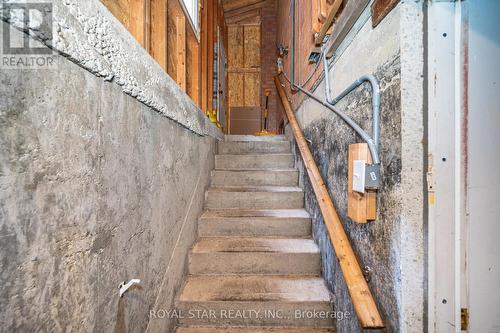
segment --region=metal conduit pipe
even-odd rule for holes
[[[380,161],[377,148],[372,138],[355,122],[348,116],[344,113],[338,110],[331,104],[314,95],[300,86],[295,86],[295,88],[299,90],[305,94],[312,99],[313,99],[327,108],[334,112],[345,122],[354,129],[357,134],[361,136],[361,137],[368,145],[372,158],[374,164],[380,164]]]
[[[325,90],[327,102],[322,100],[300,86],[295,84],[295,0],[291,0],[291,45],[290,49],[291,57],[291,66],[290,85],[291,89],[299,90],[316,101],[334,112],[358,133],[367,144],[368,144],[373,164],[380,165],[380,159],[378,154],[379,132],[380,95],[379,85],[374,77],[369,75],[364,76],[359,79],[349,87],[336,98],[332,100],[331,95],[330,82],[328,74],[328,66],[326,57],[326,53],[322,45],[322,55],[324,63],[325,79]],[[333,105],[346,95],[365,81],[372,83],[373,97],[373,132],[375,140],[370,137],[363,129],[348,116],[344,113],[337,110]],[[280,71],[286,76],[283,69]]]
[[[336,97],[332,99],[331,92],[331,87],[330,78],[328,74],[328,65],[327,58],[325,50],[323,50],[324,73],[325,79],[325,94],[327,102],[332,105],[336,104],[343,98],[355,89],[365,82],[370,83],[372,90],[372,122],[373,140],[376,147],[378,148],[380,140],[380,89],[377,79],[372,75],[363,75],[349,86]]]

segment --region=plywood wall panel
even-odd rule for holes
[[[238,106],[244,106],[244,85],[245,73],[228,73],[229,95],[229,107]]]
[[[260,67],[261,59],[260,52],[261,54],[261,30],[260,26],[244,26],[244,67],[249,68],[255,68]]]
[[[240,68],[244,66],[244,42],[243,44],[244,35],[243,26],[228,26],[228,42],[229,46],[228,53],[228,63],[231,68]]]
[[[244,79],[244,106],[249,107],[255,106],[256,107],[260,106],[260,73],[258,72],[256,73],[246,73]]]

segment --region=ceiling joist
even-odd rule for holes
[[[242,21],[259,16],[260,16],[260,9],[254,9],[254,10],[246,12],[242,14],[235,16],[226,18],[226,23],[229,24],[235,24],[241,21]]]
[[[223,7],[225,12],[236,10],[245,7],[249,6],[254,5],[261,2],[266,2],[262,0],[224,0],[223,3]]]
[[[240,8],[232,10],[226,11],[225,13],[225,17],[227,18],[240,15],[253,10],[261,8],[265,6],[266,2],[267,1],[263,0],[251,5],[250,5]]]

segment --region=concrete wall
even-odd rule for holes
[[[213,163],[215,139],[219,134],[189,99],[98,1],[54,1],[56,11],[54,25],[59,34],[51,41],[43,41],[56,51],[57,68],[40,70],[18,69],[0,71],[0,268],[0,331],[76,331],[119,332],[168,331],[174,323],[166,320],[150,322],[149,309],[170,309],[184,273],[186,253],[196,236],[196,227]],[[121,300],[118,295],[119,283],[132,278],[141,278],[141,287],[130,290]],[[102,52],[105,44],[117,52]],[[100,26],[100,30],[90,29],[94,23]]]
[[[366,224],[358,224],[347,218],[347,157],[349,144],[363,141],[340,118],[311,99],[305,100],[296,113],[307,139],[311,141],[310,146],[362,266],[369,266],[372,270],[370,286],[389,332],[423,332],[425,311],[424,305],[423,176],[423,47],[423,20],[421,4],[402,2],[373,30],[368,8],[335,55],[333,67],[330,72],[334,97],[361,75],[374,74],[381,84],[381,139],[380,148],[382,184],[378,194],[378,216],[376,221]],[[314,195],[301,160],[297,157],[306,193],[306,206],[313,217],[313,234],[321,249],[323,262],[323,274],[333,294],[336,311],[354,311],[342,274],[329,239]],[[363,85],[338,103],[337,107],[348,114],[367,131],[371,134],[371,90],[368,85]],[[348,319],[337,321],[338,332],[355,332],[362,331],[354,314]],[[324,97],[324,81],[315,90],[316,95]]]

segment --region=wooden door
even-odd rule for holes
[[[228,61],[229,67],[228,72],[230,123],[229,130],[230,134],[253,134],[261,129],[261,109],[260,105],[261,97],[260,93],[261,89],[261,29],[260,25],[233,25],[228,27]]]

